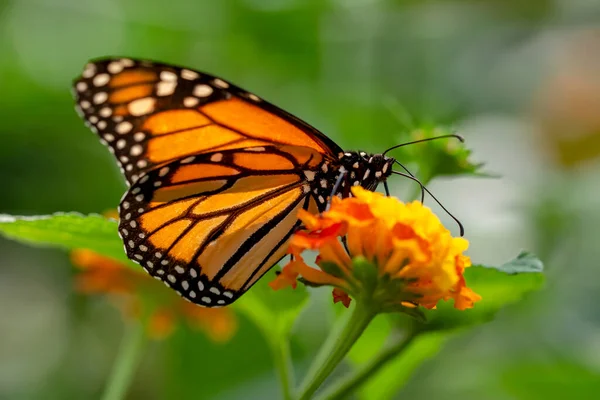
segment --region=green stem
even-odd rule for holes
[[[146,338],[143,326],[140,322],[135,321],[130,323],[127,327],[121,342],[118,353],[103,394],[102,400],[119,400],[124,399],[141,357]]]
[[[331,400],[343,399],[347,398],[359,388],[363,384],[389,362],[395,358],[407,348],[418,335],[417,331],[411,331],[399,341],[385,348],[358,371],[353,375],[334,384],[334,387],[321,397],[322,399]]]
[[[343,324],[332,330],[313,362],[300,388],[298,400],[309,400],[316,391],[342,360],[378,312],[373,307],[360,301],[356,301],[356,305],[351,315]]]
[[[270,342],[275,365],[279,376],[282,390],[282,395],[284,400],[292,400],[292,390],[294,378],[289,345],[288,336],[284,337],[279,336],[273,338]]]

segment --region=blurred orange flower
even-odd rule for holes
[[[155,339],[163,339],[173,333],[179,323],[184,322],[193,328],[203,330],[214,342],[224,342],[230,340],[237,328],[237,321],[232,311],[227,308],[203,308],[189,302],[178,296],[142,271],[138,272],[122,263],[88,250],[82,249],[71,252],[72,263],[81,270],[75,277],[75,291],[86,294],[106,294],[117,305],[126,317],[142,319],[145,323],[148,336]]]
[[[416,201],[405,204],[395,198],[366,190],[355,186],[352,190],[354,197],[343,199],[333,198],[331,209],[318,216],[305,212],[298,214],[306,229],[294,235],[291,240],[290,251],[294,259],[284,267],[281,273],[270,285],[276,290],[288,286],[295,287],[299,275],[306,282],[315,285],[329,285],[335,287],[333,294],[335,302],[341,301],[347,308],[350,302],[349,295],[356,299],[368,297],[380,304],[382,311],[405,311],[418,305],[432,309],[441,300],[454,299],[454,307],[461,310],[472,307],[481,297],[467,287],[463,274],[464,269],[471,265],[469,258],[462,254],[468,247],[468,241],[463,238],[454,238],[429,208]],[[300,254],[306,250],[317,250],[319,254],[316,261],[319,269],[308,266]]]

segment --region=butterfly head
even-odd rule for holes
[[[380,154],[370,154],[362,152],[345,152],[340,155],[340,162],[347,174],[348,186],[355,186],[359,185],[369,190],[375,190],[379,183],[383,182],[391,175],[392,171],[393,158]]]

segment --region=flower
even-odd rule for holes
[[[71,253],[72,263],[81,270],[75,277],[75,290],[84,294],[106,294],[128,318],[136,318],[144,320],[148,336],[154,339],[164,339],[172,334],[180,322],[185,322],[190,327],[202,330],[215,342],[224,342],[229,340],[237,329],[237,322],[231,310],[226,308],[204,308],[188,302],[176,295],[145,273],[135,270],[120,262],[85,249],[78,249]]]
[[[432,310],[440,300],[454,299],[454,308],[465,310],[482,298],[467,287],[463,274],[464,270],[471,265],[470,259],[462,253],[469,247],[466,239],[453,237],[430,209],[417,201],[405,204],[395,198],[369,191],[357,186],[352,188],[353,196],[345,199],[333,198],[331,209],[320,215],[314,215],[302,210],[299,217],[306,228],[292,236],[289,252],[293,255],[293,260],[285,266],[271,286],[275,289],[296,285],[298,279],[313,285],[329,285],[334,287],[334,302],[341,301],[347,308],[350,301],[348,295],[359,300],[369,299],[378,304],[382,311],[407,311],[419,305]],[[301,255],[304,250],[318,250],[317,262],[319,269],[308,266]]]

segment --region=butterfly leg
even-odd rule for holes
[[[329,211],[329,210],[331,206],[332,198],[334,197],[338,190],[347,172],[343,170],[337,178],[335,183],[332,189],[330,196],[329,196],[325,211]]]

